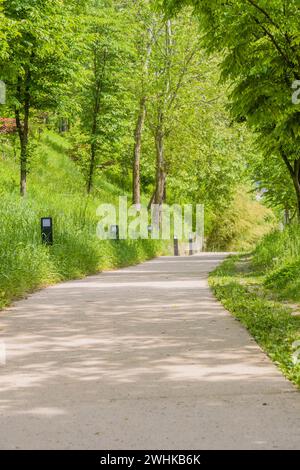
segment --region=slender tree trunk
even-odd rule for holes
[[[285,152],[281,148],[281,155],[284,162],[285,163],[290,174],[292,179],[296,195],[297,205],[297,213],[299,224],[300,222],[300,159],[294,160],[293,164],[290,162]]]
[[[166,178],[164,154],[165,119],[165,111],[168,106],[168,97],[170,93],[170,81],[171,59],[172,33],[171,26],[171,21],[167,20],[165,24],[165,81],[163,93],[158,106],[157,125],[155,135],[156,159],[156,185],[155,198],[154,200],[155,204],[161,205],[164,200],[165,194],[165,186]]]
[[[26,195],[27,185],[27,144],[23,141],[21,144],[21,149],[20,170],[20,194],[22,197]]]
[[[159,229],[162,219],[162,204],[164,199],[165,189],[165,183],[166,177],[164,165],[164,144],[163,140],[164,140],[162,132],[159,130],[155,140],[156,144],[156,185],[154,198],[154,202],[156,206],[154,213],[154,223]]]
[[[92,142],[91,145],[90,160],[88,176],[87,185],[87,193],[90,194],[92,190],[93,184],[94,174],[96,162],[96,146],[94,142]]]
[[[68,119],[66,118],[60,118],[59,120],[58,129],[59,133],[63,133],[68,131],[69,130],[69,126]]]
[[[96,163],[96,144],[95,140],[97,135],[97,124],[98,116],[100,108],[100,90],[101,88],[99,82],[96,87],[95,94],[95,100],[93,114],[93,119],[91,135],[90,154],[90,159],[88,175],[87,182],[87,193],[90,194],[92,190]]]
[[[165,176],[164,187],[163,198],[163,202],[166,202],[167,196],[167,187],[166,178]]]
[[[296,175],[294,178],[293,176],[293,183],[296,195],[297,205],[297,217],[299,224],[300,222],[300,183],[299,176],[297,179]]]
[[[146,56],[143,67],[143,73],[141,86],[142,92],[142,96],[140,100],[139,107],[139,111],[135,130],[134,139],[133,166],[133,179],[132,198],[133,204],[139,205],[141,197],[140,174],[141,149],[142,145],[142,134],[144,126],[146,114],[146,99],[147,101],[146,92],[144,86],[144,81],[147,81],[149,65],[149,62],[152,50],[152,42],[151,29],[148,30],[149,38],[149,42],[147,47]]]
[[[290,213],[288,208],[286,207],[285,206],[284,213],[284,224],[285,226],[290,224]]]
[[[300,183],[299,174],[298,177],[294,179],[294,186],[296,194],[297,202],[297,215],[299,223],[300,223]]]
[[[300,222],[300,161],[299,159],[294,161],[294,177],[293,181],[297,199],[297,213],[299,224]]]
[[[154,203],[155,195],[156,191],[154,190],[151,197],[147,207],[148,210],[150,210],[153,203]]]
[[[87,193],[90,194],[92,190],[93,186],[94,175],[96,164],[96,158],[97,146],[96,142],[98,126],[98,118],[100,110],[100,102],[102,87],[104,76],[106,64],[106,50],[103,54],[102,71],[100,77],[98,76],[99,70],[99,61],[98,52],[96,49],[94,52],[94,72],[95,80],[94,103],[93,116],[91,133],[90,156],[90,160],[88,176],[87,181]]]
[[[155,194],[154,203],[160,205],[162,204],[164,198],[165,184],[166,176],[165,172],[164,149],[164,136],[161,127],[159,127],[156,132],[155,138],[156,152],[156,187]]]
[[[29,121],[30,103],[31,96],[30,95],[30,82],[31,78],[30,74],[30,70],[27,69],[25,76],[24,104],[24,112],[23,125],[19,108],[15,109],[16,124],[18,132],[20,143],[20,194],[23,198],[26,194],[27,186],[27,174],[28,152]],[[17,86],[18,90],[19,100],[21,103],[22,99],[22,79],[23,78],[19,77]]]
[[[138,117],[134,137],[134,148],[133,171],[133,204],[140,205],[140,161],[141,153],[142,137],[142,133],[144,125],[146,113],[146,97],[144,96],[140,99],[140,104]]]

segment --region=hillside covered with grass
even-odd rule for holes
[[[161,254],[169,253],[170,242],[150,240],[100,240],[96,235],[97,220],[96,210],[100,203],[108,203],[118,205],[118,197],[127,193],[118,180],[103,173],[97,175],[93,191],[90,195],[86,195],[84,173],[72,157],[73,153],[72,140],[53,131],[46,130],[34,142],[28,177],[28,191],[26,197],[20,199],[18,183],[19,162],[10,139],[2,139],[0,159],[0,221],[0,308],[9,304],[12,299],[18,298],[35,289],[68,279],[80,277],[106,269],[111,269],[137,263]],[[265,232],[270,230],[274,217],[269,210],[254,200],[251,195],[239,189],[231,204],[223,214],[218,216],[208,207],[206,217],[207,250],[219,250],[226,249],[245,250],[252,246]],[[54,227],[54,246],[46,246],[41,243],[40,218],[52,216]],[[147,203],[147,194],[143,201]],[[128,195],[128,202],[132,198]]]
[[[20,199],[17,182],[18,174],[18,162],[13,158],[11,146],[2,147],[0,170],[0,241],[0,308],[5,306],[14,298],[22,296],[34,289],[64,280],[79,277],[106,269],[110,269],[140,262],[162,253],[162,243],[149,240],[100,240],[96,235],[97,220],[96,209],[99,204],[108,201],[117,203],[118,196],[122,193],[120,189],[102,178],[93,194],[88,197],[84,194],[85,187],[82,174],[68,155],[69,144],[65,139],[57,134],[48,132],[41,137],[31,162],[31,171],[28,178],[28,186],[30,190],[25,198]],[[41,243],[40,217],[53,217],[54,227],[54,246],[46,246]]]

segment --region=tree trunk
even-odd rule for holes
[[[27,152],[28,146],[29,124],[30,100],[31,99],[30,92],[30,83],[31,77],[29,68],[27,69],[25,75],[25,81],[24,98],[22,101],[22,79],[20,76],[18,79],[18,83],[17,87],[18,91],[19,102],[24,102],[24,112],[23,125],[22,122],[19,108],[15,109],[16,124],[18,132],[20,143],[20,194],[23,198],[26,194],[27,186],[27,170],[28,156]]]
[[[291,221],[289,208],[285,207],[284,212],[284,224],[285,226],[289,225]]]
[[[89,195],[93,187],[94,172],[96,167],[96,161],[97,145],[96,141],[98,128],[98,119],[100,111],[101,101],[101,96],[106,67],[107,52],[105,48],[103,51],[103,54],[100,61],[99,52],[96,47],[94,51],[94,58],[93,58],[95,86],[94,95],[93,111],[93,115],[91,133],[91,143],[90,147],[91,149],[89,170],[87,182],[87,192]],[[99,77],[99,66],[101,72]]]
[[[95,169],[96,159],[96,146],[94,142],[92,142],[91,146],[90,161],[88,177],[87,184],[87,193],[90,194],[92,190],[93,184],[94,173]]]
[[[166,176],[165,172],[164,151],[164,138],[163,133],[161,128],[159,127],[156,132],[155,138],[156,150],[156,187],[155,194],[154,203],[160,205],[162,204],[164,198],[165,184]]]
[[[58,129],[59,133],[63,133],[68,131],[69,130],[69,126],[68,119],[66,118],[60,118],[59,120]]]
[[[155,135],[156,157],[156,189],[154,203],[160,205],[163,203],[165,196],[165,187],[166,177],[164,155],[165,118],[166,102],[170,93],[170,80],[171,58],[172,34],[171,25],[171,21],[167,20],[165,24],[165,83],[163,95],[160,100],[158,109],[157,124]]]
[[[296,194],[297,202],[297,215],[299,223],[300,223],[300,183],[299,174],[297,178],[296,176],[293,181],[294,182],[294,186]]]
[[[156,193],[155,189],[152,195],[148,204],[147,209],[150,210],[152,205],[154,203],[155,195],[155,191]]]
[[[87,185],[87,193],[90,194],[92,190],[93,184],[94,174],[96,163],[96,144],[95,140],[97,135],[97,124],[98,116],[100,108],[100,100],[101,86],[99,81],[96,86],[95,94],[95,98],[93,114],[93,120],[91,133],[90,158],[89,170],[88,174]]]
[[[22,144],[21,142],[21,146],[20,167],[20,194],[22,197],[26,195],[27,185],[27,144],[23,142]]]
[[[140,162],[142,139],[142,133],[144,125],[146,113],[146,98],[147,97],[143,96],[140,101],[140,105],[138,117],[134,137],[134,148],[133,171],[133,196],[132,198],[133,204],[140,205]]]
[[[293,165],[292,164],[288,158],[285,152],[281,148],[281,156],[284,162],[285,163],[290,174],[292,179],[296,195],[297,205],[297,213],[299,224],[300,222],[300,159],[294,160]]]
[[[149,38],[149,42],[147,48],[145,59],[143,67],[143,71],[141,87],[141,94],[142,94],[139,105],[139,111],[135,130],[134,139],[133,169],[133,179],[132,198],[133,204],[139,205],[141,197],[140,176],[140,163],[141,157],[142,135],[143,130],[145,121],[146,113],[146,99],[147,101],[146,93],[144,85],[144,81],[147,81],[148,75],[149,62],[152,50],[152,43],[153,39],[151,33],[151,29],[148,30]]]

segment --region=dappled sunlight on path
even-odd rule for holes
[[[123,270],[104,273],[81,280],[63,283],[35,293],[1,314],[2,336],[6,349],[6,365],[0,366],[0,413],[0,448],[142,448],[226,448],[295,447],[300,438],[299,429],[300,396],[261,351],[241,325],[229,315],[213,297],[207,285],[207,273],[225,256],[208,253],[187,258],[164,257]]]

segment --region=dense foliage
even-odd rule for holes
[[[25,196],[27,189],[26,182],[36,137],[49,127],[67,135],[72,144],[71,157],[77,163],[85,178],[87,192],[91,193],[97,173],[107,175],[128,190],[134,187],[133,201],[140,202],[142,192],[157,203],[186,200],[205,203],[213,210],[226,206],[232,197],[245,172],[245,157],[251,152],[251,139],[242,125],[233,125],[227,114],[225,88],[217,85],[219,78],[218,60],[208,58],[199,41],[197,21],[188,9],[173,20],[166,19],[164,13],[156,8],[156,2],[127,0],[121,3],[114,0],[91,0],[84,2],[61,0],[42,2],[31,0],[3,1],[3,13],[7,26],[3,28],[3,52],[0,64],[0,77],[7,85],[7,104],[1,108],[3,117],[15,118],[18,137],[13,143],[20,158],[20,193]]]
[[[237,0],[233,2],[220,0],[163,0],[163,4],[168,12],[176,14],[185,4],[192,5],[197,16],[198,16],[203,38],[202,44],[210,54],[220,54],[221,58],[222,78],[230,84],[230,105],[233,118],[239,122],[244,121],[255,132],[257,144],[263,155],[258,158],[259,164],[255,161],[253,168],[253,176],[260,186],[270,194],[269,201],[287,209],[293,209],[300,216],[300,166],[299,143],[299,93],[300,65],[299,44],[300,40],[299,25],[300,6],[298,0]]]
[[[267,109],[258,99],[260,87],[254,85],[255,67],[264,67],[267,75],[276,61],[275,53],[268,42],[259,43],[259,54],[267,53],[269,59],[256,66],[251,62],[251,51],[245,42],[239,52],[232,36],[239,36],[244,24],[230,26],[230,19],[223,15],[219,2],[196,2],[206,7],[197,10],[207,31],[207,38],[202,42],[198,21],[189,6],[172,17],[167,17],[159,2],[148,0],[0,0],[0,78],[6,85],[6,104],[1,105],[0,130],[1,160],[0,164],[1,226],[0,237],[1,287],[5,299],[20,291],[52,280],[84,274],[106,266],[119,265],[157,253],[157,247],[149,242],[141,255],[125,244],[122,252],[116,251],[116,245],[104,245],[95,239],[95,209],[100,202],[115,202],[115,195],[126,194],[137,204],[205,203],[207,247],[217,249],[248,249],[273,223],[272,215],[257,201],[257,189],[267,188],[269,203],[293,210],[296,199],[290,185],[282,182],[291,169],[283,160],[276,162],[280,142],[292,166],[297,160],[292,136],[286,146],[276,135],[294,117],[291,105],[283,123],[284,89],[281,70],[276,74],[276,81],[280,81],[280,93],[269,100],[274,109],[263,127],[259,118]],[[57,234],[53,248],[49,251],[39,245],[38,218],[47,213],[55,217]],[[264,136],[267,150],[271,141],[276,143],[268,162],[275,161],[276,170],[269,170],[260,137]],[[222,71],[233,83],[231,106],[234,119],[229,115],[227,85],[220,81]],[[245,60],[249,66],[249,89],[242,90],[242,68]],[[243,57],[236,62],[224,52],[223,48]],[[13,244],[13,226],[22,227]],[[277,112],[281,123],[276,132],[273,128]],[[251,111],[261,109],[251,125]],[[256,181],[256,188],[249,183],[249,174]],[[277,193],[283,186],[284,192],[279,202]],[[29,279],[32,271],[32,281],[22,284],[21,279]],[[252,95],[257,97],[251,109],[250,99]],[[278,17],[281,29],[285,18]],[[46,264],[45,274],[38,273]],[[224,36],[224,48],[219,46]]]

